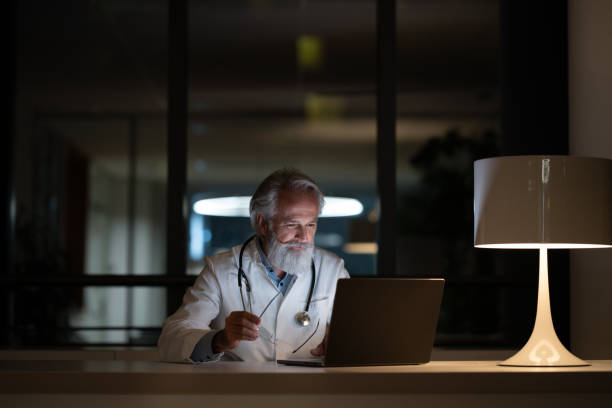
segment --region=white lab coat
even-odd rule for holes
[[[316,277],[310,308],[311,324],[305,327],[299,326],[295,320],[295,314],[305,309],[312,275],[308,273],[296,278],[286,292],[285,296],[279,294],[263,315],[258,339],[254,341],[241,341],[236,349],[224,353],[223,359],[251,361],[263,361],[287,358],[311,358],[310,350],[321,344],[329,321],[338,278],[349,278],[342,259],[327,251],[315,247],[313,255]],[[241,245],[228,251],[205,259],[206,264],[193,286],[186,291],[181,307],[165,320],[158,344],[161,360],[169,361],[191,362],[190,356],[197,342],[210,330],[224,328],[227,316],[233,311],[243,311],[243,305],[238,284],[238,264]],[[251,301],[254,314],[259,315],[270,301],[279,291],[269,277],[260,259],[256,243],[253,239],[244,250],[243,269],[251,285]],[[243,278],[244,301],[248,312],[249,306],[245,283]],[[299,351],[293,352],[303,344]]]

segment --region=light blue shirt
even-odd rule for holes
[[[193,362],[203,362],[219,360],[223,353],[214,353],[212,349],[212,342],[214,337],[220,330],[212,330],[214,331],[207,332],[198,342],[195,346],[193,351],[190,357]],[[276,287],[282,294],[284,296],[288,288],[296,277],[294,275],[285,272],[285,276],[282,279],[277,276],[276,272],[269,261],[262,248],[258,237],[256,240],[256,244],[261,261],[265,268],[269,277]]]

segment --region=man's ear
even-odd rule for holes
[[[268,236],[269,228],[268,222],[264,216],[260,214],[257,214],[256,219],[259,231],[259,233],[265,237],[267,237]]]

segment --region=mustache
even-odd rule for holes
[[[314,248],[314,244],[310,243],[293,242],[290,242],[286,243],[278,243],[283,247],[287,247],[302,248],[307,249]]]

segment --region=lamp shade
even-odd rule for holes
[[[549,155],[545,156],[507,156],[477,160],[474,164],[474,242],[475,247],[508,248],[552,248],[603,247],[612,246],[612,160],[594,158]]]

